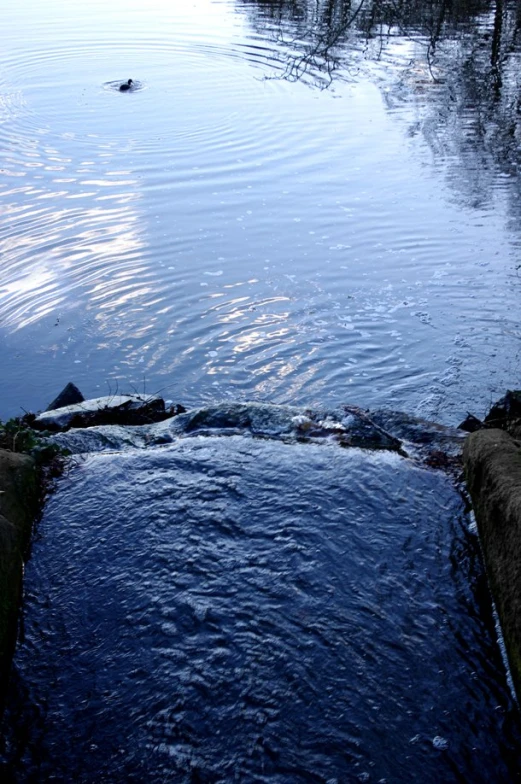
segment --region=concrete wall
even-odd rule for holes
[[[467,484],[473,503],[483,549],[488,576],[500,618],[515,687],[519,698],[521,697],[521,444],[503,430],[487,429],[474,432],[467,438],[464,448],[464,461]]]

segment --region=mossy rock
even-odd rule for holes
[[[11,452],[6,450],[0,450],[0,706],[3,701],[11,658],[15,643],[17,614],[21,595],[24,556],[29,545],[32,525],[38,510],[39,492],[39,480],[35,460],[30,456]]]
[[[483,549],[487,572],[502,628],[515,687],[518,695],[521,699],[521,453],[520,444],[502,429],[479,430],[467,438],[464,449],[464,461],[467,484],[472,500]]]

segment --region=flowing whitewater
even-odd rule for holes
[[[475,534],[451,479],[395,452],[344,448],[335,441],[303,443],[280,430],[281,411],[273,409],[270,435],[255,438],[248,429],[207,430],[208,417],[181,415],[175,438],[163,446],[114,445],[125,429],[107,426],[82,431],[84,442],[109,451],[82,452],[47,504],[27,569],[23,640],[17,651],[6,725],[3,771],[15,781],[208,782],[390,782],[515,781],[519,766],[520,719],[507,686]],[[265,424],[270,411],[260,410]],[[79,437],[71,430],[71,446]]]

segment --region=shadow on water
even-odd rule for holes
[[[520,720],[506,683],[477,542],[457,492],[443,473],[424,470],[397,454],[250,438],[189,435],[167,446],[90,454],[65,478],[47,506],[27,571],[24,639],[17,652],[6,724],[3,773],[14,781],[209,782],[389,782],[512,782],[520,779]]]

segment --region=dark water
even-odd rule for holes
[[[352,782],[508,782],[520,780],[520,721],[507,688],[475,537],[469,529],[460,498],[445,475],[422,469],[397,455],[247,438],[193,436],[164,448],[93,454],[78,464],[48,504],[26,573],[25,637],[17,652],[7,726],[4,774],[19,782]]]
[[[472,407],[479,414],[519,375],[519,276],[519,20],[517,3],[371,2],[241,2],[214,0],[167,4],[160,2],[7,2],[2,5],[3,42],[0,57],[0,362],[4,368],[0,415],[19,413],[19,406],[41,410],[70,378],[90,397],[114,389],[158,391],[190,405],[230,398],[294,403],[388,405],[455,423]],[[131,77],[137,89],[122,94],[115,87]]]

